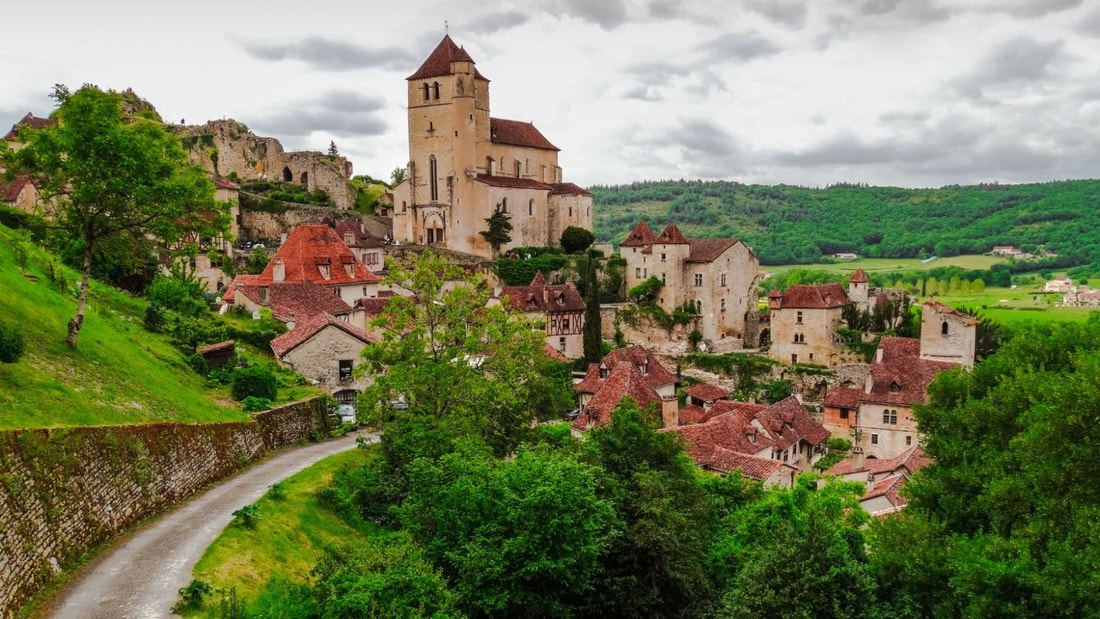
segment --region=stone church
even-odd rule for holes
[[[498,248],[502,251],[523,246],[559,246],[562,231],[570,225],[592,230],[593,212],[592,196],[578,185],[563,182],[557,149],[532,123],[490,117],[489,80],[479,72],[469,54],[446,35],[420,67],[407,78],[409,154],[405,180],[394,189],[394,239],[401,243],[430,245],[491,258],[495,250],[480,233],[489,229],[486,220],[498,209],[506,213],[512,225],[511,241]]]

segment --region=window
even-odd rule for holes
[[[433,93],[433,99],[438,100],[440,95],[440,87],[438,82],[434,82],[432,87]]]
[[[438,189],[437,166],[437,160],[433,153],[429,159],[430,194],[430,199],[434,202],[438,200]]]
[[[344,243],[350,246],[354,243],[353,235],[349,233],[348,233],[344,235]]]
[[[666,262],[667,260],[667,255],[666,253],[662,253],[661,252],[660,257],[661,262]]]
[[[798,362],[798,355],[796,354],[792,354],[791,357],[791,364],[797,364]]]
[[[905,438],[905,445],[907,446],[911,446],[912,442],[912,437],[908,435]]]
[[[515,177],[518,178],[521,176],[521,164],[519,160],[514,161]]]
[[[941,327],[941,335],[946,336],[948,335],[949,330],[949,326],[947,321],[943,321]]]
[[[878,444],[878,434],[874,433],[872,433],[870,439],[871,444],[876,445]]]
[[[801,311],[797,311],[796,316],[796,323],[799,324],[803,324],[803,312]]]
[[[660,276],[662,283],[666,283],[666,275],[665,273],[661,273]]]
[[[721,297],[720,302],[720,312],[725,312],[726,310],[726,299]]]
[[[899,383],[896,381],[892,381],[890,385],[890,389],[891,393],[898,393],[901,391],[901,387]]]
[[[636,278],[641,278],[642,276],[642,271],[641,267],[636,267],[636,275],[635,273]]]
[[[845,408],[841,408],[839,412],[839,418],[842,419],[848,419],[849,417],[849,409]]]
[[[883,424],[897,425],[897,410],[888,409],[884,409],[883,414]]]
[[[559,350],[564,352],[566,348],[566,338],[564,337],[560,337],[558,342],[559,346]]]
[[[329,265],[318,265],[318,270],[319,268],[320,273],[325,280],[328,280],[330,277]]]
[[[353,360],[339,360],[339,380],[342,384],[352,380]]]
[[[811,352],[808,357],[809,361],[813,361],[814,359],[814,354],[815,353]]]
[[[701,287],[703,284],[703,276],[701,273],[696,273],[694,276],[695,287]]]
[[[573,216],[573,209],[571,205],[568,209],[568,216],[571,217]]]
[[[803,333],[795,333],[793,339],[794,343],[798,343],[803,344],[805,343],[805,338]]]
[[[502,198],[501,204],[501,208],[502,212],[507,213],[508,209],[507,198]]]
[[[722,272],[720,282],[723,287],[727,286],[727,274]]]
[[[366,255],[366,265],[374,265],[378,264],[378,260],[379,256],[378,252],[368,252]]]
[[[425,82],[422,87],[424,101],[428,101],[429,99],[429,85]]]
[[[533,199],[529,201],[529,207],[528,212],[529,216],[533,216],[534,204]]]
[[[428,134],[430,135],[434,135],[435,130],[434,129],[434,122],[430,121],[429,123]]]

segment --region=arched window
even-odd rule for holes
[[[289,168],[285,166],[282,174],[284,182],[293,182],[293,174]]]
[[[947,321],[943,321],[941,325],[941,335],[945,335],[944,336],[948,335],[949,327],[948,323]]]
[[[427,101],[429,100],[429,87],[428,83],[425,82],[422,87],[423,97],[424,100]]]
[[[529,201],[529,216],[532,216],[533,214],[534,207],[534,203],[533,199]]]
[[[438,100],[440,95],[440,88],[438,82],[434,82],[432,86],[433,96],[433,100]]]
[[[490,156],[488,156],[486,166],[487,174],[492,176],[494,172],[494,159]]]
[[[430,191],[430,197],[433,202],[438,200],[438,188],[437,165],[437,161],[434,155],[431,155],[429,159]]]
[[[507,198],[505,197],[506,198],[502,198],[501,207],[502,212],[507,213],[508,209]]]
[[[306,172],[302,172],[300,176],[300,183],[304,186],[308,186],[308,173]]]

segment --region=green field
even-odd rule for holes
[[[193,570],[192,577],[208,583],[219,591],[235,590],[238,599],[252,601],[272,576],[298,582],[306,582],[325,545],[361,541],[368,532],[368,524],[360,529],[319,505],[316,496],[318,490],[328,485],[337,470],[361,463],[366,455],[362,449],[356,449],[327,458],[280,483],[283,498],[273,498],[271,491],[257,502],[260,519],[253,530],[236,525],[230,525],[206,551]],[[207,608],[185,615],[196,617],[218,617],[216,603],[207,603]]]
[[[228,399],[228,390],[207,392],[203,379],[188,368],[184,354],[173,347],[164,337],[146,332],[142,322],[145,306],[141,300],[94,282],[90,291],[90,304],[76,351],[65,346],[66,325],[77,309],[74,293],[79,276],[71,270],[63,269],[63,294],[49,279],[50,256],[33,246],[25,271],[16,263],[13,251],[16,238],[12,231],[0,225],[0,320],[17,326],[25,334],[26,352],[16,364],[0,364],[0,428],[147,423],[165,421],[202,422],[250,419],[243,411],[221,405],[217,400]]]
[[[761,266],[762,271],[771,274],[776,274],[798,269],[847,274],[854,273],[858,268],[869,274],[899,272],[921,271],[944,267],[957,266],[965,269],[980,270],[987,270],[994,264],[1007,262],[1006,257],[986,255],[964,255],[934,259],[926,262],[918,259],[896,258],[859,258],[851,260],[839,260],[831,264],[799,264],[768,266]]]

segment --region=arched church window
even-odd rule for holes
[[[428,83],[425,82],[422,86],[423,97],[424,101],[428,101],[429,99],[429,87]]]
[[[948,335],[949,330],[949,326],[947,321],[943,321],[941,327],[941,335],[945,335],[944,336]]]
[[[434,100],[438,100],[440,95],[439,93],[440,89],[439,83],[438,82],[434,82],[432,86],[433,94],[433,98]]]
[[[430,196],[432,201],[438,201],[438,187],[437,164],[436,158],[433,153],[429,159],[430,191]]]

